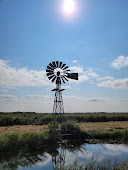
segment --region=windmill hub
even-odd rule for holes
[[[60,115],[60,117],[64,116],[64,110],[62,96],[62,91],[66,89],[61,89],[61,84],[64,83],[65,83],[69,80],[67,79],[71,79],[78,80],[78,73],[69,73],[70,70],[68,66],[65,65],[67,64],[58,61],[54,61],[48,65],[46,70],[46,74],[47,74],[49,80],[50,80],[54,83],[55,81],[56,85],[56,88],[51,91],[55,91],[54,103],[53,110],[53,114],[55,119],[56,119],[56,115]]]
[[[60,71],[58,71],[57,74],[57,76],[60,76]]]

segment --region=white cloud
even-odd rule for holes
[[[71,88],[71,86],[61,86],[61,89],[67,89]]]
[[[109,100],[106,98],[87,98],[86,101],[97,102],[103,102]]]
[[[115,88],[124,89],[128,89],[128,78],[124,78],[126,79],[118,79],[113,81],[111,80],[104,81],[98,84],[97,85],[97,86],[102,87],[108,87]]]
[[[4,92],[8,92],[8,90],[3,90],[5,89],[1,90],[0,91]]]
[[[90,72],[89,74],[88,72],[88,75],[95,78],[96,78],[100,76],[94,72]]]
[[[12,87],[21,86],[34,86],[36,87],[48,85],[50,84],[49,81],[46,76],[46,72],[43,70],[39,71],[35,70],[28,70],[28,68],[22,68],[18,69],[14,67],[11,67],[8,62],[4,60],[0,60],[0,86]]]
[[[80,73],[84,73],[84,72],[83,68],[74,66],[70,67],[71,72]]]
[[[117,69],[118,69],[128,66],[128,57],[121,56],[117,57],[112,63],[110,63],[111,66]]]
[[[85,102],[103,102],[109,100],[106,98],[88,98],[77,96],[68,96],[64,95],[63,97],[66,99],[77,100]]]
[[[71,67],[70,68],[71,72],[76,73],[78,73],[78,80],[77,81],[72,79],[69,79],[69,82],[76,83],[81,83],[88,80],[88,77],[83,69],[84,68],[73,66]]]
[[[125,152],[128,153],[128,146],[123,144],[114,144],[116,145],[110,144],[103,144],[104,147],[108,150],[110,150],[114,152],[119,152],[117,151],[121,152]]]
[[[43,158],[41,155],[40,158],[38,154],[38,156],[40,159],[41,160],[37,162],[36,165],[37,167],[41,167],[41,168],[50,162],[52,159],[51,155],[47,153],[44,153]]]
[[[0,100],[12,101],[16,101],[18,98],[16,96],[10,95],[1,94],[0,96]]]
[[[34,94],[36,95],[26,95],[26,97],[33,99],[45,99],[52,98],[52,96],[44,95],[38,95]]]
[[[80,75],[79,77],[78,75],[78,80],[69,79],[68,78],[69,82],[74,83],[78,83],[76,84],[81,83],[88,80],[88,77],[85,75]]]
[[[97,80],[104,80],[108,79],[113,80],[114,78],[115,77],[106,76],[104,77],[97,78]]]
[[[99,75],[92,70],[94,69],[89,67],[88,71],[86,71],[86,73],[87,75],[92,77],[95,78],[99,77],[101,75]]]
[[[128,99],[120,99],[121,102],[128,102]]]
[[[26,86],[39,87],[49,85],[51,85],[51,83],[48,79],[46,75],[46,74],[45,70],[37,71],[39,70],[28,70],[30,69],[23,67],[25,68],[18,68],[20,69],[10,66],[8,61],[2,60],[0,60],[0,86],[3,87],[15,87]],[[70,80],[71,82],[76,83],[80,83],[85,81],[89,79],[88,78],[85,74],[84,76],[84,72],[83,68],[79,67],[70,67],[71,71],[74,72],[79,73],[79,79],[78,81],[72,80]],[[70,86],[66,87],[69,88],[70,88]],[[80,75],[81,74],[83,75]]]
[[[88,77],[84,75],[80,75],[82,76],[79,76],[78,81],[78,83],[81,83],[88,80]]]
[[[78,63],[78,60],[73,60],[72,63]]]
[[[72,100],[73,99],[80,100],[84,101],[85,98],[84,97],[76,96],[70,96],[64,95],[62,96],[66,99],[71,99]]]
[[[95,79],[98,80],[112,80],[115,78],[113,77],[107,76],[103,77],[99,77],[101,76],[95,72],[94,73],[94,69],[90,67],[88,67],[87,71],[83,71],[85,70],[81,67],[79,67],[73,66],[75,67],[70,67],[71,71],[71,72],[75,72],[79,74],[78,79],[78,81],[77,81],[70,79],[69,80],[70,82],[77,83],[81,83],[88,80],[91,82],[89,83],[94,83],[93,79],[94,81]]]

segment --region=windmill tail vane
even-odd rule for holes
[[[57,115],[58,117],[58,114],[61,118],[64,117],[64,109],[62,95],[62,91],[66,90],[65,89],[61,89],[61,84],[64,83],[64,84],[69,80],[67,79],[71,79],[78,80],[78,73],[69,73],[70,70],[68,66],[66,66],[66,64],[62,62],[58,61],[54,61],[52,62],[47,66],[46,71],[46,72],[48,79],[52,81],[52,83],[55,83],[56,84],[56,88],[55,88],[51,91],[55,91],[54,101],[53,112],[53,113],[55,120]]]

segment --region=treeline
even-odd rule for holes
[[[49,124],[52,120],[52,114],[48,113],[35,113],[31,112],[26,113],[18,112],[16,113],[0,113],[0,126],[4,126],[19,125],[44,125]],[[100,122],[117,121],[128,121],[128,113],[76,113],[72,114],[70,113],[66,113],[65,116],[65,120],[74,120],[79,123],[82,122]],[[57,119],[56,119],[57,121],[59,120]]]

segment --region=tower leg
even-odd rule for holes
[[[61,122],[63,120],[64,116],[64,108],[63,104],[62,93],[61,89],[60,84],[55,85],[57,86],[55,93],[54,101],[53,112],[54,121],[59,120]]]

